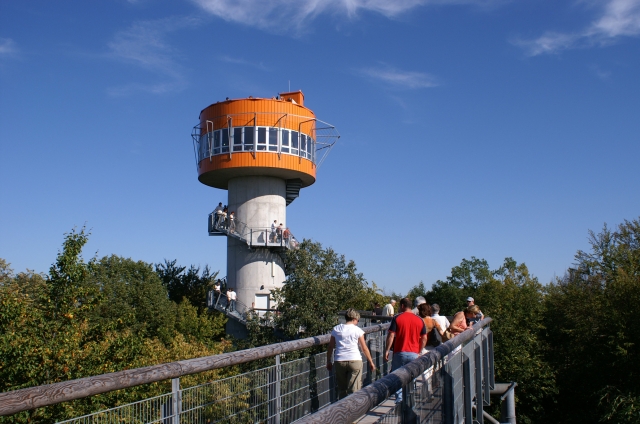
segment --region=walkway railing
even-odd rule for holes
[[[149,383],[171,379],[172,392],[65,421],[65,423],[150,423],[177,424],[181,423],[250,422],[288,423],[318,410],[335,400],[334,379],[326,369],[326,352],[288,361],[287,354],[316,346],[328,344],[330,335],[319,336],[218,355],[123,371],[32,388],[0,393],[0,415],[9,415],[28,410]],[[182,387],[180,377],[250,362],[256,360],[272,361],[268,366],[231,377],[191,387]],[[363,373],[363,383],[367,384],[389,372],[390,364],[383,362],[383,351],[385,332],[389,324],[365,328],[366,339],[379,373],[374,375],[367,371]],[[368,369],[365,362],[364,370]]]
[[[485,422],[493,420],[482,409],[490,403],[489,394],[494,387],[492,334],[488,325],[492,318],[486,318],[470,329],[390,374],[390,363],[383,360],[387,324],[364,328],[367,342],[377,369],[376,373],[369,373],[365,359],[362,374],[364,388],[340,401],[336,400],[334,375],[326,370],[326,352],[287,361],[296,351],[328,343],[330,336],[325,335],[235,352],[124,371],[0,394],[0,415],[10,415],[18,412],[148,383],[171,379],[171,391],[161,395],[65,421],[65,423],[160,423],[164,424],[261,422],[275,424],[296,422],[301,423],[430,423],[437,424]],[[269,361],[264,367],[230,377],[190,387],[182,387],[180,377],[249,362],[256,360]]]

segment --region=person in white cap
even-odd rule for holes
[[[467,308],[476,304],[473,297],[469,297],[466,299],[467,307]],[[484,315],[481,310],[478,309],[478,313],[476,315],[476,319],[479,320],[483,319],[484,317]]]

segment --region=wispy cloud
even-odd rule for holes
[[[603,69],[596,65],[592,65],[589,67],[592,73],[598,78],[603,81],[607,81],[611,78],[612,72],[607,70],[603,70]]]
[[[145,91],[150,93],[159,94],[183,89],[186,85],[183,68],[179,60],[180,53],[167,42],[167,34],[189,26],[197,25],[199,20],[190,17],[182,18],[170,18],[152,21],[145,21],[134,23],[131,27],[116,34],[108,45],[110,51],[109,56],[115,59],[129,63],[154,73],[158,81],[154,83],[132,83],[122,86],[109,89],[109,95],[125,95],[137,91]]]
[[[357,74],[367,77],[371,79],[397,88],[416,89],[435,87],[439,85],[435,77],[429,74],[421,72],[400,70],[385,64],[363,68],[356,70]]]
[[[10,55],[13,54],[17,53],[18,50],[15,41],[9,38],[0,38],[0,56]]]
[[[261,62],[257,62],[250,61],[240,58],[224,55],[219,57],[219,60],[223,62],[234,64],[251,67],[263,70],[269,70],[267,66],[266,66]]]
[[[567,49],[609,45],[624,37],[633,37],[640,36],[640,0],[600,0],[599,16],[589,25],[581,31],[567,33],[550,31],[533,40],[514,40],[513,43],[522,47],[526,50],[528,55],[533,56],[544,54],[557,53]]]
[[[505,0],[190,0],[207,12],[228,21],[239,23],[264,29],[279,31],[293,31],[297,32],[306,27],[312,19],[323,13],[346,16],[353,19],[360,11],[367,11],[379,13],[387,17],[393,17],[406,12],[416,7],[432,4],[471,4],[483,6],[502,2]]]

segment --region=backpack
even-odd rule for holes
[[[436,328],[435,329],[435,325],[430,332],[428,334],[427,345],[430,346],[435,347],[440,345],[442,343],[439,339],[439,335]]]
[[[438,337],[439,335],[435,326],[435,322],[436,321],[431,318],[422,318],[426,326],[427,322],[427,319],[429,319],[431,322],[432,329],[427,333],[427,346],[433,346],[431,347],[439,346],[441,343]]]

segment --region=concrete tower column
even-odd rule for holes
[[[282,287],[285,280],[284,264],[279,254],[268,249],[259,248],[255,249],[249,249],[247,244],[230,237],[227,240],[227,278],[229,287],[233,287],[237,293],[238,301],[250,307],[255,300],[256,294],[268,294],[271,289]],[[230,179],[228,185],[228,203],[229,211],[235,211],[236,220],[244,223],[255,231],[264,230],[270,227],[274,220],[286,226],[286,181],[280,178],[261,176],[243,176]],[[268,237],[267,231],[264,237]]]

